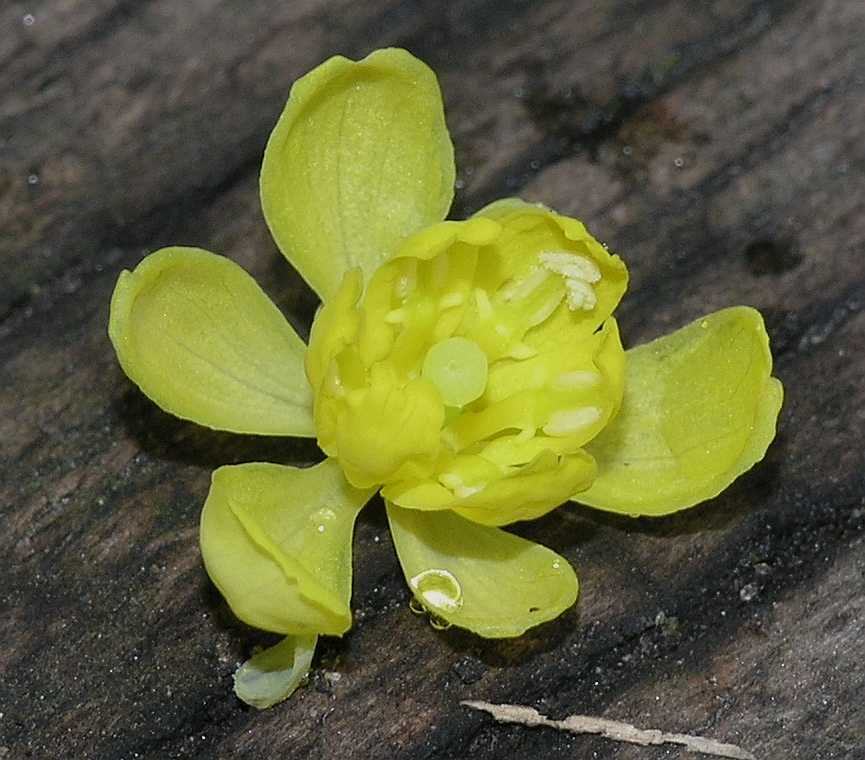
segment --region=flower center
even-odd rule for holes
[[[441,509],[457,503],[491,525],[501,504],[517,505],[520,515],[534,514],[584,487],[594,475],[592,459],[579,450],[601,430],[618,405],[621,392],[622,350],[614,322],[604,322],[618,287],[612,259],[596,244],[590,245],[575,226],[569,238],[551,222],[521,216],[510,230],[493,230],[495,236],[481,239],[473,221],[461,226],[448,222],[421,231],[364,283],[360,270],[347,272],[342,286],[316,317],[307,354],[307,371],[316,393],[315,420],[318,443],[329,456],[338,457],[348,480],[359,489],[383,483],[386,498],[402,505]],[[538,491],[540,472],[556,473],[554,485]]]
[[[486,388],[488,372],[488,362],[485,354],[476,342],[462,337],[453,337],[438,342],[429,349],[423,362],[422,376],[436,387],[441,395],[444,405],[452,407],[462,407],[480,397]]]

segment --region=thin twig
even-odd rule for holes
[[[497,705],[482,701],[465,700],[460,703],[465,706],[489,713],[497,722],[517,724],[530,727],[548,727],[577,734],[595,734],[611,740],[630,743],[645,746],[669,743],[680,745],[690,752],[736,760],[756,760],[755,756],[737,746],[695,736],[676,733],[668,733],[653,729],[640,729],[627,723],[601,718],[579,715],[568,716],[562,720],[552,720],[530,707],[505,704]]]

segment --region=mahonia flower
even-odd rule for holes
[[[627,268],[575,220],[513,198],[493,203],[465,221],[443,221],[452,200],[455,170],[437,79],[425,65],[403,50],[386,49],[357,62],[335,56],[296,82],[266,148],[261,175],[262,210],[278,246],[322,299],[307,347],[251,277],[231,260],[195,248],[163,248],[120,276],[111,304],[110,336],[124,371],[158,406],[179,417],[236,433],[315,437],[328,458],[309,469],[255,462],[216,469],[201,518],[201,549],[207,571],[236,615],[248,624],[286,636],[279,644],[252,657],[235,675],[238,696],[260,708],[289,696],[309,670],[318,635],[341,635],[351,627],[351,544],[355,518],[368,499],[381,490],[400,563],[415,600],[442,624],[459,626],[485,637],[513,637],[560,614],[577,600],[578,579],[565,558],[500,527],[540,516],[569,500],[632,516],[669,514],[713,497],[762,458],[773,436],[782,399],[760,313],[744,306],[722,310],[644,346],[624,352],[613,312],[627,287]]]

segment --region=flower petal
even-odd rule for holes
[[[517,435],[499,437],[478,455],[462,454],[452,458],[437,478],[408,478],[383,486],[382,496],[407,509],[429,511],[452,511],[472,521],[487,526],[502,526],[518,521],[536,519],[556,508],[576,492],[585,489],[592,481],[597,469],[593,458],[577,448],[570,447],[566,441],[545,437],[532,439],[521,445]]]
[[[307,470],[261,462],[218,468],[213,474],[211,488],[201,517],[201,550],[208,573],[238,617],[249,624],[267,630],[289,634],[308,635],[316,633],[340,635],[350,627],[351,543],[355,516],[375,491],[351,488],[335,461],[329,459]]]
[[[426,65],[402,49],[378,50],[358,63],[336,55],[297,81],[267,145],[261,173],[261,199],[266,220],[280,249],[325,301],[334,293],[347,269],[361,266],[367,279],[378,265],[392,254],[398,239],[444,218],[452,199],[455,174],[452,145],[446,128],[441,97],[435,75]]]
[[[285,699],[292,694],[309,672],[318,637],[316,634],[307,636],[288,636],[279,643],[254,655],[237,670],[234,676],[235,693],[243,702],[259,709],[265,709]]]
[[[493,527],[478,525],[450,511],[426,512],[402,508],[387,502],[387,511],[394,542],[404,573],[413,594],[424,607],[447,622],[488,638],[518,637],[531,627],[551,620],[573,605],[578,595],[578,581],[569,563],[551,550]]]
[[[312,393],[304,372],[305,346],[277,308],[242,268],[228,259],[196,248],[170,247],[149,255],[132,272],[122,271],[112,297],[109,334],[123,370],[147,396],[167,412],[215,429],[254,434],[313,436]]]
[[[772,358],[761,314],[749,307],[734,307],[713,313],[675,332],[627,352],[624,400],[619,414],[587,448],[598,463],[599,474],[591,488],[573,497],[576,501],[605,510],[633,515],[661,515],[687,508],[717,495],[739,476],[761,460],[776,431],[776,421],[784,395],[781,383],[771,376]]]

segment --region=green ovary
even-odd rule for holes
[[[438,342],[430,348],[423,363],[422,377],[430,381],[438,390],[445,405],[451,407],[462,407],[480,397],[483,393],[487,383],[488,369],[488,360],[476,342],[460,337],[454,337]]]
[[[624,356],[614,320],[609,317],[627,278],[613,257],[544,210],[524,205],[460,223],[446,222],[426,229],[412,238],[364,284],[358,271],[348,273],[339,289],[320,310],[313,325],[306,365],[315,396],[314,418],[319,445],[330,456],[337,458],[348,480],[359,489],[382,485],[385,498],[403,507],[427,510],[450,509],[473,521],[494,526],[537,517],[591,485],[596,473],[595,461],[582,449],[612,418],[621,402]],[[597,271],[596,302],[574,302],[571,282],[548,264],[553,251],[556,260]]]

